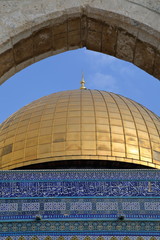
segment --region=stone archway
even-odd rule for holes
[[[88,49],[108,54],[127,61],[131,62],[160,80],[160,26],[159,22],[160,16],[160,4],[159,0],[92,0],[25,0],[21,1],[17,0],[8,1],[2,0],[0,3],[0,16],[1,20],[0,27],[0,83],[2,83],[17,72],[29,65],[35,62],[52,55],[69,50],[84,47]]]

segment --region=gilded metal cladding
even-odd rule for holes
[[[91,90],[75,90],[56,93],[42,98],[24,107],[7,119],[0,127],[0,169],[12,169],[33,164],[52,161],[84,159],[93,160],[108,160],[126,162],[139,164],[160,169],[160,118],[150,111],[141,105],[131,100],[115,94],[103,91]]]

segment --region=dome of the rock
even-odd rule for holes
[[[82,167],[85,168],[85,162],[96,162],[100,161],[107,167],[115,163],[136,165],[146,167],[160,168],[160,118],[150,111],[141,105],[131,100],[116,94],[103,91],[91,90],[74,90],[55,93],[37,100],[19,110],[0,125],[0,170],[23,168],[31,168],[34,166],[38,167],[46,163],[55,168],[53,163],[62,162],[62,167],[65,166],[65,161],[70,162],[70,168],[74,161],[81,161]]]

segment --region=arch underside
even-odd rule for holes
[[[145,166],[138,164],[129,163],[125,162],[114,161],[92,160],[67,160],[65,161],[61,161],[47,162],[36,164],[27,165],[22,167],[15,168],[14,170],[22,170],[47,169],[117,169],[146,169],[150,168],[151,170],[151,167]]]
[[[160,79],[160,34],[159,29],[154,28],[147,23],[148,19],[146,18],[147,14],[150,21],[155,19],[155,25],[159,17],[159,13],[152,10],[148,9],[144,6],[138,9],[136,4],[128,1],[114,1],[113,6],[109,6],[109,1],[101,1],[101,4],[96,0],[92,2],[87,0],[79,3],[71,4],[63,9],[63,11],[53,10],[48,15],[47,13],[33,17],[32,24],[29,20],[23,21],[21,25],[14,29],[12,29],[14,25],[8,30],[9,38],[0,36],[1,40],[0,51],[0,83],[2,83],[17,72],[26,67],[40,60],[49,56],[70,50],[85,47],[90,50],[96,51],[111,55],[130,62],[157,78]],[[144,10],[149,12],[144,13],[144,19],[140,17]]]

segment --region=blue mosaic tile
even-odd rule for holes
[[[147,180],[160,180],[160,170],[148,170],[150,169],[144,170],[130,169],[122,170],[114,169],[108,170],[110,169],[104,170],[97,169],[95,170],[79,170],[76,169],[72,170],[44,170],[36,171],[38,170],[20,171],[16,170],[15,172],[14,170],[8,171],[1,171],[0,174],[0,181],[7,180],[11,181],[12,180],[20,181],[31,180],[31,181],[36,180],[40,181],[41,179],[42,181],[49,180],[101,180],[108,180],[106,179],[115,180]]]
[[[0,171],[0,235],[3,239],[7,236],[15,236],[15,240],[18,235],[30,236],[37,232],[37,236],[44,236],[48,232],[50,236],[71,236],[88,236],[125,236],[138,236],[138,234],[145,236],[160,236],[160,171],[158,170],[79,170],[57,170],[53,171]],[[118,221],[119,216],[124,216],[125,221]],[[36,216],[38,216],[43,219],[36,222]]]
[[[35,234],[24,235],[18,236],[20,235],[14,236],[16,235],[11,235],[11,239],[7,239],[10,240],[160,240],[160,237],[156,235],[152,236],[140,235],[120,235],[110,234],[107,236],[102,233],[101,235],[95,234],[82,234],[77,234],[73,236],[74,235],[66,234],[59,235],[52,233],[48,233],[48,235],[46,234],[39,234],[33,235]],[[0,236],[0,240],[6,240],[7,238],[7,236]]]
[[[81,181],[62,181],[41,181],[37,182],[33,181],[33,182],[29,181],[21,182],[0,182],[0,190],[1,188],[0,197],[3,198],[32,197],[92,197],[145,197],[143,196],[150,197],[160,197],[160,181],[154,181],[150,182],[146,181],[136,181],[132,180],[128,181],[113,181],[115,180],[107,181],[98,181],[94,180],[90,181],[91,180]]]
[[[120,214],[125,216],[126,219],[160,219],[160,199],[158,198],[122,198],[59,198],[38,198],[34,199],[0,199],[0,221],[6,220],[23,219],[35,219],[35,215],[39,214],[45,219],[77,219],[75,218],[84,219],[93,219],[91,218],[103,219],[107,218],[112,219],[117,219]]]
[[[146,236],[154,233],[156,234],[160,234],[159,229],[160,229],[160,225],[159,221],[153,222],[155,223],[148,221],[124,221],[126,222],[120,221],[99,221],[96,220],[92,221],[49,221],[51,222],[45,221],[34,221],[26,223],[27,222],[14,222],[10,223],[6,222],[0,223],[0,235],[8,233],[20,233],[18,234],[26,233],[51,232],[64,234],[65,233],[69,233],[73,235],[73,234],[80,233],[84,234],[84,232],[89,234],[90,233],[96,233],[100,234],[102,233],[106,235],[115,233],[120,235],[125,233],[126,235],[130,234],[132,235],[137,234],[137,232],[141,233],[146,234]]]

